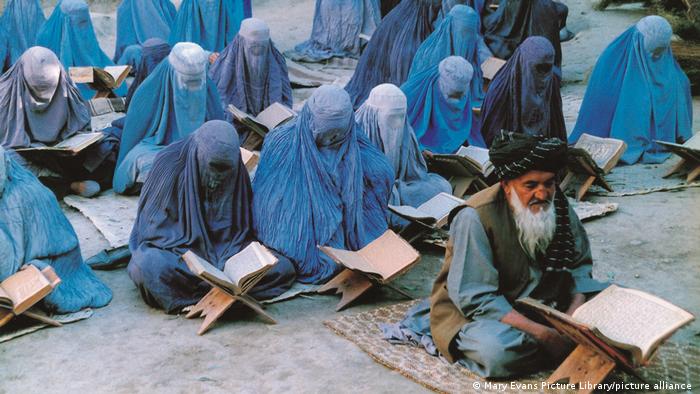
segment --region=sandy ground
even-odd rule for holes
[[[0,345],[0,393],[57,392],[286,392],[425,392],[424,388],[378,364],[352,344],[329,331],[320,322],[335,317],[334,307],[338,299],[333,296],[303,297],[268,307],[280,324],[266,325],[246,311],[233,311],[202,338],[194,334],[201,321],[166,315],[145,305],[124,270],[97,273],[114,290],[114,301],[107,307],[96,311],[91,319],[57,329],[46,329]],[[600,279],[612,278],[620,284],[643,289],[663,297],[698,315],[700,311],[700,295],[696,289],[700,279],[700,212],[700,187],[672,193],[661,193],[619,198],[591,198],[592,201],[609,201],[621,204],[618,213],[585,224],[593,247],[595,276]],[[566,0],[570,8],[569,25],[578,37],[563,46],[565,84],[563,91],[567,124],[573,126],[585,86],[581,84],[600,52],[610,40],[643,15],[637,6],[600,12],[592,11],[590,0]],[[254,15],[268,21],[277,46],[283,51],[306,38],[310,32],[314,1],[310,0],[254,0]],[[396,283],[416,296],[427,296],[441,262],[441,251],[422,246],[423,259],[420,264]],[[104,50],[111,55],[114,46],[113,25],[115,1],[107,0],[93,6],[93,16]],[[107,246],[106,242],[87,219],[75,211],[65,208],[79,235],[84,255],[89,256]],[[389,291],[376,291],[360,304],[343,313],[353,313],[395,302],[401,299]],[[674,335],[675,341],[700,343],[700,322],[696,322]],[[631,182],[660,173],[661,169],[639,166]]]

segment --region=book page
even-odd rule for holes
[[[69,67],[69,72],[70,76],[74,83],[94,83],[94,74],[93,67]]]
[[[496,74],[500,69],[506,62],[505,60],[494,57],[490,57],[484,61],[480,66],[483,74],[483,78],[488,80],[492,80]]]
[[[94,132],[90,133],[78,133],[67,139],[52,147],[54,149],[66,150],[71,151],[78,152],[82,150],[86,147],[101,140],[104,136],[104,133],[100,132]]]
[[[320,246],[319,249],[330,257],[339,264],[351,269],[371,274],[376,274],[373,265],[362,256],[359,252],[340,249],[324,246]]]
[[[259,155],[256,153],[241,147],[240,149],[241,155],[241,159],[243,163],[248,171],[252,171],[259,162]]]
[[[589,135],[584,133],[579,139],[574,147],[586,150],[599,167],[603,169],[607,172],[611,169],[608,165],[618,154],[625,144],[622,140],[607,138],[602,138]]]
[[[387,230],[384,234],[363,248],[358,252],[371,266],[373,272],[380,276],[383,281],[387,282],[391,280],[396,276],[404,272],[420,259],[420,254],[407,242],[391,230]]]
[[[118,66],[108,66],[103,69],[106,73],[110,75],[112,79],[110,82],[111,86],[109,87],[115,88],[119,86],[127,76],[131,66],[125,65],[120,65]]]
[[[31,265],[27,265],[22,269],[4,280],[1,285],[5,293],[12,302],[15,314],[20,314],[40,300],[52,290],[51,284],[35,266]]]
[[[224,267],[224,273],[243,291],[246,287],[246,280],[250,277],[254,276],[261,271],[266,271],[268,267],[275,264],[278,260],[263,246],[257,242],[251,242],[248,246],[227,260]]]
[[[5,303],[3,304],[11,305],[12,304],[12,300],[8,294],[4,291],[1,285],[0,286],[0,303]]]
[[[402,217],[414,220],[423,222],[429,224],[436,222],[440,218],[432,216],[428,213],[420,209],[415,208],[407,205],[395,206],[397,205],[388,205],[390,211],[391,211]]]
[[[191,251],[187,251],[182,257],[190,271],[199,277],[218,287],[219,287],[233,294],[238,294],[240,290],[226,275],[226,274],[208,262]]]
[[[247,119],[251,118],[251,116],[245,112],[239,109],[231,104],[229,104],[227,108],[228,111],[233,115],[236,120],[243,122]]]
[[[419,206],[419,210],[436,219],[438,223],[446,221],[449,214],[456,207],[465,203],[465,201],[448,193],[442,192]]]
[[[269,131],[273,129],[283,123],[287,120],[296,115],[292,110],[282,104],[275,102],[267,108],[258,114],[255,120],[259,123],[266,127]]]
[[[490,163],[489,153],[488,149],[471,146],[467,147],[461,146],[456,154],[462,156],[466,157],[472,161],[479,166],[482,172],[487,168]]]
[[[573,316],[576,320],[595,328],[601,333],[613,341],[634,346],[641,350],[642,359],[634,362],[641,363],[650,355],[661,340],[669,336],[677,329],[694,318],[691,314],[664,300],[638,290],[627,289],[612,285],[591,300],[587,302],[574,312]]]

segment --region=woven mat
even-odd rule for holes
[[[421,348],[408,345],[393,345],[384,339],[378,325],[382,323],[396,323],[402,319],[406,311],[415,301],[411,301],[356,314],[341,316],[323,323],[332,330],[354,343],[379,363],[397,372],[434,391],[447,393],[474,392],[473,387],[480,383],[479,393],[504,392],[494,388],[490,390],[486,388],[485,381],[458,364],[451,364],[430,355]],[[696,346],[667,343],[659,351],[652,365],[638,370],[639,374],[652,386],[660,381],[676,384],[692,384],[693,388],[700,387],[700,348]],[[541,384],[549,375],[551,371],[541,373],[521,379],[514,383],[537,385],[538,390],[506,390],[506,392],[542,392]],[[639,383],[637,380],[617,370],[606,382],[620,382]],[[679,392],[667,390],[652,390],[649,392]],[[500,381],[506,384],[510,387],[511,381]]]

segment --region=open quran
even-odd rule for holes
[[[447,224],[449,214],[455,208],[466,203],[463,199],[454,196],[447,193],[441,192],[416,208],[404,205],[399,206],[391,205],[388,206],[390,211],[406,219],[414,222],[418,222],[427,226],[441,228]]]
[[[69,72],[71,79],[76,83],[85,83],[92,89],[97,91],[95,98],[114,97],[112,90],[118,88],[122,84],[129,74],[131,67],[127,65],[120,65],[118,66],[108,66],[104,68],[94,67],[70,67]]]
[[[434,154],[428,160],[428,165],[429,171],[437,173],[441,175],[450,181],[454,189],[453,194],[461,198],[470,189],[477,192],[486,188],[489,186],[486,179],[493,173],[494,168],[489,159],[488,149],[471,146],[461,146],[455,154]]]
[[[44,151],[59,152],[71,155],[75,155],[92,145],[102,140],[105,135],[101,132],[87,132],[85,133],[78,133],[54,145],[46,145],[39,143],[33,144],[32,146],[25,148],[20,148],[14,149],[18,152]]]
[[[654,141],[663,146],[673,153],[681,158],[680,162],[675,165],[664,177],[667,177],[677,172],[680,172],[682,168],[687,167],[688,171],[686,181],[688,183],[692,182],[700,176],[700,133],[696,134],[683,144],[679,144],[660,141]]]
[[[26,265],[17,272],[0,282],[0,327],[4,325],[8,322],[15,316],[22,314],[36,319],[43,320],[40,315],[28,311],[36,304],[49,294],[61,281],[55,272],[53,268],[49,266],[41,270],[33,265]],[[47,322],[53,324],[51,320]]]
[[[286,122],[296,116],[295,112],[285,105],[275,102],[261,112],[256,116],[247,113],[230,104],[227,109],[233,116],[235,120],[239,122],[246,128],[252,131],[242,143],[241,146],[249,150],[257,150],[261,147],[262,143],[268,132]]]
[[[618,139],[598,137],[583,133],[569,154],[568,172],[560,186],[563,191],[573,185],[577,185],[576,199],[581,200],[587,191],[594,183],[604,188],[609,191],[613,191],[611,187],[604,179],[604,175],[609,173],[617,164],[627,147],[625,142]]]

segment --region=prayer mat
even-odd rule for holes
[[[412,301],[392,305],[360,313],[343,315],[331,320],[324,321],[325,325],[339,335],[351,341],[368,354],[377,362],[436,392],[452,393],[469,392],[489,393],[502,391],[495,389],[487,389],[484,380],[458,364],[450,364],[438,357],[431,356],[421,347],[399,344],[395,346],[383,338],[379,325],[385,323],[396,323],[403,319],[405,312],[417,301]],[[650,366],[636,370],[652,387],[660,381],[676,384],[690,384],[694,387],[700,386],[700,347],[692,345],[681,345],[673,343],[667,343],[660,348],[657,355]],[[512,382],[519,385],[536,384],[539,388],[552,371],[547,371]],[[639,383],[639,381],[619,371],[615,371],[605,382],[630,382]],[[509,389],[505,392],[546,392],[541,390]],[[491,381],[505,383],[510,387],[511,380]],[[659,390],[655,392],[678,392],[669,390]],[[473,390],[479,384],[480,390]]]
[[[306,87],[318,87],[325,84],[332,84],[337,78],[337,77],[319,70],[313,70],[290,59],[286,59],[290,81],[293,86]]]
[[[569,199],[569,203],[572,207],[581,221],[586,221],[597,217],[604,216],[610,213],[617,211],[618,207],[618,203],[597,203],[581,201],[576,201],[572,199]]]
[[[131,231],[136,218],[138,202],[138,196],[124,196],[115,194],[111,189],[93,198],[86,198],[74,195],[69,195],[64,198],[64,202],[68,205],[78,210],[89,219],[107,240],[112,248],[116,248],[128,244]]]
[[[21,316],[16,317],[0,330],[0,344],[24,335],[37,331],[50,326],[45,323],[39,322],[33,319],[24,317],[20,315]],[[92,316],[94,312],[91,308],[87,308],[80,311],[72,313],[60,315],[54,315],[50,317],[62,324],[67,324],[86,319]]]

